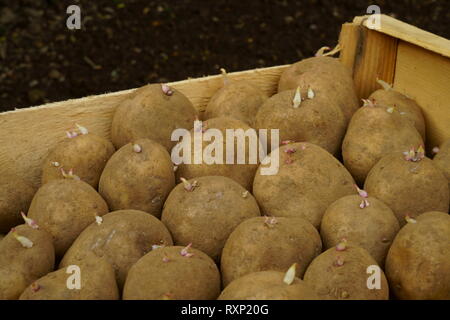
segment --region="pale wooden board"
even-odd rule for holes
[[[339,44],[341,48],[340,54],[339,58],[342,63],[348,67],[353,75],[355,61],[357,56],[361,54],[362,46],[362,36],[363,28],[359,24],[351,23],[346,23],[342,25],[342,26],[339,38]]]
[[[380,29],[377,29],[378,32],[388,35],[413,44],[444,56],[446,57],[450,57],[450,40],[444,38],[411,25],[386,15],[380,15],[381,20]],[[369,16],[354,17],[353,22],[359,24],[366,26],[370,26],[368,18]]]
[[[406,94],[417,101],[422,108],[426,120],[427,132],[427,146],[428,150],[435,146],[439,145],[445,140],[450,138],[450,59],[403,41],[399,43],[394,84],[394,89]]]
[[[361,49],[355,56],[353,71],[353,75],[357,94],[359,98],[366,99],[373,92],[380,88],[376,81],[377,77],[389,83],[393,82],[394,76],[398,41],[397,39],[375,31],[363,28],[360,38],[361,44]]]
[[[35,186],[39,186],[42,162],[49,150],[66,137],[65,132],[78,123],[86,127],[92,132],[110,139],[110,127],[115,108],[134,90],[127,90],[108,94],[100,95],[54,103],[41,106],[0,113],[0,166],[1,170],[13,171],[29,181]],[[177,82],[169,84],[179,90],[187,96],[198,110],[203,111],[210,98],[223,84],[223,77],[219,75]],[[269,95],[275,93],[280,75],[287,66],[278,66],[268,68],[232,73],[228,75],[230,79],[243,80],[251,80]]]

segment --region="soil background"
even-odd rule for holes
[[[291,63],[312,55],[319,47],[336,45],[341,24],[352,20],[354,16],[365,15],[368,5],[378,4],[382,12],[444,37],[450,38],[450,1],[405,1],[332,1],[310,0],[297,1],[253,0],[184,0],[162,1],[126,0],[67,1],[57,0],[0,0],[0,111],[137,87],[152,82],[166,82],[219,73],[219,68],[224,67],[229,72]],[[81,7],[82,26],[80,30],[69,30],[66,26],[67,15],[66,8],[73,3]]]

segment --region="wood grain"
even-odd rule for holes
[[[394,89],[406,94],[417,101],[421,107],[425,117],[427,130],[427,147],[428,151],[435,146],[439,145],[445,140],[450,138],[450,59],[407,42],[401,41],[398,46],[398,50],[394,85]]]
[[[376,31],[404,41],[426,49],[433,52],[437,53],[446,57],[450,57],[450,40],[444,38],[411,25],[386,15],[380,15],[381,20],[380,27]],[[354,17],[353,23],[360,24],[366,27],[370,27],[368,19],[369,16]]]
[[[58,102],[30,108],[0,113],[0,170],[12,171],[30,182],[35,186],[39,186],[42,162],[51,148],[66,137],[65,131],[72,129],[76,123],[84,126],[94,133],[109,139],[111,122],[115,109],[134,89],[118,92]],[[198,110],[203,111],[212,95],[222,86],[223,82],[222,76],[218,75],[171,83],[169,84],[184,93],[192,102]],[[277,66],[268,68],[232,73],[228,75],[230,79],[243,80],[248,80],[252,81],[268,94],[272,95],[276,90],[278,81],[282,71],[288,66]]]
[[[397,39],[375,31],[363,28],[360,38],[360,52],[355,55],[353,74],[357,94],[360,99],[367,98],[371,93],[380,88],[376,81],[377,77],[389,83],[393,82],[395,71],[395,67],[398,41]]]

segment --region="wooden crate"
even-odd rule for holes
[[[450,41],[386,16],[381,15],[381,29],[372,31],[368,28],[367,17],[356,17],[352,23],[347,23],[343,25],[339,41],[342,49],[340,56],[342,62],[351,68],[359,97],[364,98],[379,87],[376,82],[377,77],[393,84],[395,89],[407,94],[413,98],[422,106],[427,122],[427,146],[432,147],[439,144],[444,140],[450,138]],[[41,106],[0,113],[0,169],[12,171],[39,187],[40,168],[44,157],[55,144],[65,138],[65,131],[73,128],[75,123],[88,127],[91,132],[109,138],[111,121],[115,108],[135,89],[47,104]],[[169,83],[188,97],[197,109],[203,111],[211,96],[222,84],[221,75]],[[280,75],[288,65],[230,73],[229,78],[252,80],[270,95],[276,92],[277,83]]]

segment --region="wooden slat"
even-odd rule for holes
[[[355,31],[353,36],[349,37],[352,41],[359,41],[355,44],[351,44],[344,50],[342,54],[345,59],[350,59],[354,56],[353,71],[353,76],[358,97],[361,99],[366,98],[374,91],[380,88],[376,81],[377,77],[389,83],[393,83],[398,41],[397,39],[375,31],[366,28],[362,28],[357,36]],[[350,50],[354,50],[354,52],[345,52]]]
[[[380,15],[381,21],[380,28],[376,31],[418,46],[447,57],[450,57],[450,40],[444,38],[423,30],[411,25],[386,15]],[[370,23],[368,23],[368,16],[355,17],[353,22],[357,24],[361,24],[367,27],[370,27]]]
[[[71,129],[76,122],[86,127],[94,133],[110,139],[110,127],[114,110],[133,90],[127,90],[114,93],[100,95],[54,103],[41,106],[0,113],[0,170],[13,171],[37,186],[39,185],[40,169],[43,159],[54,145],[65,138],[65,131]],[[187,96],[198,110],[203,111],[210,98],[223,84],[222,76],[218,75],[195,79],[176,82],[170,84]],[[276,92],[277,85],[281,72],[288,66],[277,66],[268,68],[232,73],[228,75],[230,79],[245,80],[251,80],[270,96]]]
[[[426,121],[428,139],[427,144],[428,150],[435,146],[439,145],[445,140],[450,138],[450,59],[412,44],[403,41],[399,43],[394,84],[394,89],[406,94],[416,100],[422,108]]]
[[[354,66],[357,56],[361,54],[362,38],[361,40],[362,35],[363,27],[357,24],[353,23],[346,23],[342,25],[342,26],[339,38],[339,44],[341,48],[340,54],[339,58],[341,62],[349,68],[353,74],[354,70]]]

